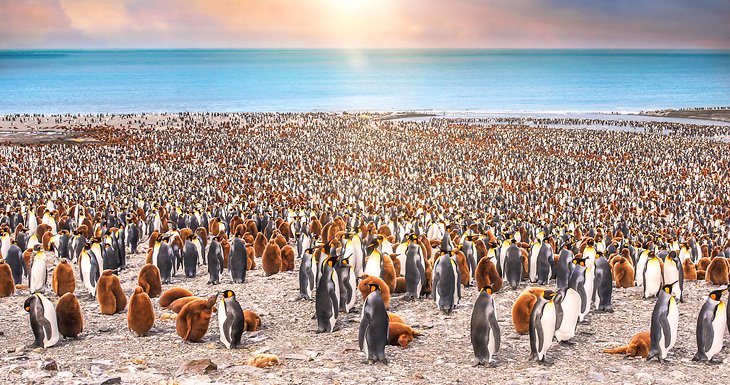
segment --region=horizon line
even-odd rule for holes
[[[331,50],[354,51],[360,50],[379,51],[408,50],[420,51],[435,50],[457,50],[466,51],[470,50],[513,51],[576,51],[580,50],[587,51],[669,51],[730,51],[730,47],[724,48],[709,48],[687,47],[670,48],[660,47],[613,47],[609,48],[573,47],[491,47],[372,47],[106,47],[102,48],[88,47],[40,47],[36,48],[0,48],[0,51],[127,51],[131,50],[144,51],[166,50],[170,51],[179,50],[198,50],[202,51],[237,50],[261,51],[272,50],[310,51],[323,50]]]

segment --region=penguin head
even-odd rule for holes
[[[36,244],[35,246],[34,244],[33,250],[37,252],[41,251],[41,244]]]
[[[576,265],[585,266],[585,264],[586,258],[582,258],[577,257],[573,258],[572,263]]]
[[[415,241],[419,238],[418,237],[415,233],[411,234],[410,233],[409,240],[414,241]]]
[[[380,288],[379,285],[371,283],[370,285],[369,283],[369,292],[371,293],[381,289]]]
[[[491,285],[484,285],[480,290],[480,292],[485,292],[490,295],[492,295],[493,291]]]
[[[673,293],[672,292],[672,288],[674,284],[675,283],[670,283],[672,284],[667,284],[662,287],[662,290],[669,294]]]
[[[235,293],[231,290],[227,289],[229,290],[225,290],[220,293],[223,297],[224,298],[230,298],[235,297]]]
[[[30,312],[31,308],[31,304],[34,296],[30,296],[24,303],[24,309],[26,312]]]
[[[547,300],[550,301],[552,301],[557,294],[557,293],[551,290],[545,290],[543,293],[542,297]]]
[[[723,295],[728,292],[728,289],[726,288],[724,289],[720,289],[712,291],[709,295],[709,298],[716,301],[720,301]]]

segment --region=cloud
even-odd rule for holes
[[[193,47],[229,48],[242,47],[288,47],[299,48],[344,47],[398,48],[405,47],[584,48],[730,48],[730,2],[726,0],[700,0],[692,2],[676,0],[619,0],[594,2],[574,0],[450,0],[190,0],[184,1],[168,0],[15,0],[0,2],[0,48],[76,48]]]

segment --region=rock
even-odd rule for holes
[[[52,375],[44,371],[30,369],[32,370],[27,370],[23,371],[22,376],[22,378],[27,380],[30,382],[40,383],[42,379],[50,377]]]
[[[605,377],[603,374],[596,372],[590,372],[587,377],[588,380],[592,382],[597,382],[601,383],[605,381]]]
[[[194,360],[190,361],[181,367],[178,373],[201,374],[207,374],[213,371],[217,370],[217,365],[207,358],[203,359]]]
[[[654,377],[650,374],[642,372],[640,372],[635,374],[635,378],[638,383],[641,384],[653,384],[655,381]]]
[[[47,360],[49,361],[44,361],[42,362],[40,367],[42,370],[51,371],[58,371],[58,367],[56,361],[52,360]]]
[[[121,384],[121,377],[111,377],[99,383],[99,385],[106,385]]]

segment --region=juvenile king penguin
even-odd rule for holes
[[[239,346],[241,342],[241,337],[244,330],[244,313],[239,303],[236,299],[234,291],[226,290],[221,293],[223,298],[222,298],[217,312],[220,336],[220,340],[228,350]]]
[[[4,259],[0,259],[0,298],[9,296],[15,293],[15,285],[12,274],[12,271],[10,267],[5,261]]]
[[[43,349],[53,346],[59,342],[61,336],[59,331],[55,309],[51,302],[42,293],[35,293],[24,302],[24,310],[30,314],[30,321],[32,330],[35,338],[34,345]]]
[[[613,279],[611,266],[602,252],[597,252],[598,257],[595,261],[595,266],[594,289],[593,297],[595,304],[595,310],[602,312],[613,312],[612,303],[612,299]]]
[[[679,314],[677,304],[675,298],[672,294],[672,285],[665,285],[659,292],[657,301],[653,310],[651,321],[650,335],[651,339],[651,349],[647,357],[647,361],[656,357],[660,362],[664,362],[668,353],[673,347],[676,342],[678,326]]]
[[[304,250],[299,270],[299,279],[300,297],[307,300],[311,300],[312,292],[315,287],[315,277],[316,275],[315,270],[317,264],[313,257],[313,250],[310,248]]]
[[[128,306],[127,319],[129,330],[139,337],[146,335],[154,324],[155,318],[155,314],[153,306],[149,296],[139,285],[130,297]]]
[[[414,234],[410,234],[409,241],[405,253],[406,257],[405,266],[406,292],[405,299],[410,299],[419,298],[421,295],[422,287],[425,281],[425,263],[420,245],[418,242],[418,237]]]
[[[364,352],[368,363],[372,363],[380,361],[387,364],[387,359],[385,355],[385,347],[388,343],[389,333],[389,318],[380,292],[380,288],[376,285],[370,285],[370,293],[367,297],[363,306],[359,330],[358,341],[360,349]]]
[[[36,245],[30,267],[29,285],[31,293],[41,292],[45,292],[47,284],[47,269],[45,253],[41,249],[40,245]]]
[[[67,259],[63,258],[55,268],[52,275],[52,288],[56,295],[60,297],[67,293],[73,293],[75,289],[75,277],[71,265]]]
[[[318,324],[317,333],[328,332],[333,332],[334,330],[339,311],[340,296],[339,279],[334,267],[337,258],[329,257],[322,263],[322,271],[317,288],[315,300],[316,319]]]
[[[63,337],[70,338],[78,338],[78,336],[83,330],[83,316],[78,299],[76,297],[73,293],[69,292],[63,294],[56,306],[57,323],[58,323],[59,332]]]
[[[726,327],[726,306],[721,297],[729,290],[725,289],[719,289],[711,292],[699,313],[697,321],[696,334],[698,351],[693,358],[693,361],[710,361],[722,349]]]
[[[534,359],[541,363],[545,363],[546,353],[552,343],[555,330],[556,320],[556,313],[554,301],[556,293],[550,290],[545,290],[542,296],[538,297],[537,301],[534,306],[531,313],[529,326],[531,354],[529,359]]]
[[[653,251],[649,253],[649,255],[643,270],[643,298],[655,297],[662,288],[663,283],[662,266],[661,260],[657,256]]]
[[[493,356],[499,351],[501,335],[496,316],[496,309],[492,295],[492,287],[488,285],[480,288],[480,293],[475,303],[471,317],[471,330],[470,328],[471,341],[476,361],[476,365],[484,365],[497,366]]]

